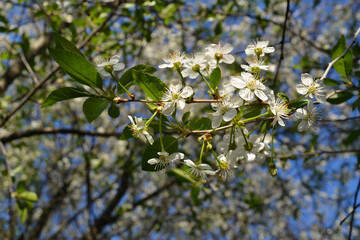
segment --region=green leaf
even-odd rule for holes
[[[212,129],[211,120],[209,118],[203,117],[199,117],[201,118],[194,119],[188,122],[187,127],[191,130],[207,130]]]
[[[115,118],[119,117],[120,114],[119,107],[118,108],[115,104],[111,104],[109,108],[108,109],[108,115],[113,118]]]
[[[216,89],[219,84],[221,80],[221,71],[219,67],[217,67],[211,72],[210,77],[210,85],[212,89]]]
[[[337,86],[341,84],[341,83],[335,80],[330,78],[327,78],[323,80],[323,83],[328,86]]]
[[[160,17],[164,19],[167,18],[171,17],[177,9],[179,7],[176,4],[172,3],[170,4],[168,4],[165,8],[164,7],[161,11],[159,15]]]
[[[288,96],[284,93],[278,93],[277,96],[278,97],[287,103],[290,101]]]
[[[21,222],[22,223],[24,223],[26,220],[28,216],[28,209],[25,207],[21,208],[18,209],[18,210]]]
[[[327,99],[327,103],[328,102],[332,104],[340,104],[347,101],[348,100],[353,97],[353,94],[348,92],[340,92],[336,94]]]
[[[353,56],[351,51],[348,51],[345,56],[337,61],[333,66],[334,68],[338,73],[346,78],[348,78],[348,76],[351,72],[353,64]],[[346,45],[346,41],[344,35],[342,35],[332,50],[331,55],[332,60],[333,60],[338,57],[344,53],[347,47]]]
[[[190,116],[191,112],[189,111],[185,113],[184,113],[182,117],[182,121],[183,123],[187,122],[187,121]]]
[[[23,192],[17,194],[17,198],[19,198],[26,201],[34,202],[38,201],[38,197],[36,193],[34,192],[27,191],[23,191]]]
[[[133,76],[133,72],[134,70],[151,74],[155,72],[156,72],[157,69],[147,65],[141,64],[139,65],[137,65],[129,69],[121,76],[120,80],[119,80],[122,85],[127,89],[135,83],[134,77]],[[118,89],[118,93],[121,94],[121,93],[125,93],[125,91],[123,88],[119,87]]]
[[[173,168],[172,171],[175,175],[176,176],[180,177],[180,178],[192,183],[197,183],[197,181],[190,176],[182,169],[177,168]]]
[[[307,105],[307,104],[309,100],[305,99],[300,99],[300,100],[293,102],[291,101],[289,104],[289,108],[300,108]]]
[[[135,70],[133,70],[133,76],[136,82],[142,89],[145,93],[146,99],[148,100],[157,101],[161,100],[161,98],[164,94],[164,93],[167,89],[166,85],[157,77],[152,75],[148,73],[142,72]]]
[[[272,120],[265,120],[267,121],[263,121],[262,124],[261,129],[261,133],[266,133],[270,130],[272,122],[274,121]]]
[[[102,88],[102,79],[96,68],[87,60],[82,56],[78,54],[71,52],[59,49],[49,48],[50,54],[54,59],[68,75],[78,82],[92,87],[96,87],[100,89]]]
[[[126,126],[123,130],[121,134],[121,138],[120,136],[119,140],[126,140],[132,138],[133,136],[132,132],[129,126],[130,125]]]
[[[355,142],[360,136],[360,129],[357,129],[359,130],[352,131],[344,141],[344,143],[345,145],[349,145]]]
[[[262,105],[252,105],[254,106],[250,106],[245,109],[243,116],[244,119],[253,117],[260,115],[264,106]]]
[[[98,117],[99,117],[101,113],[105,110],[109,103],[99,98],[95,98],[91,97],[84,102],[83,107],[83,111],[89,123],[90,123]]]
[[[160,143],[160,139],[157,139],[152,145],[148,145],[144,152],[141,164],[142,170],[147,171],[156,171],[155,169],[155,165],[149,165],[147,161],[152,158],[157,158],[159,157],[158,152],[162,152],[161,146]],[[167,135],[163,137],[163,142],[166,153],[167,151],[170,155],[171,154],[175,152],[178,152],[178,140],[171,136]]]
[[[17,184],[16,192],[19,193],[21,193],[25,191],[26,187],[25,181],[19,181]]]
[[[63,50],[74,53],[78,54],[82,56],[84,56],[83,55],[77,47],[72,43],[65,38],[55,32],[53,33],[55,44],[55,48],[58,49]]]
[[[60,101],[62,101],[75,98],[84,97],[88,96],[90,94],[88,93],[83,91],[83,90],[71,87],[64,87],[66,88],[61,88],[54,91],[50,93],[50,94],[46,99],[41,106],[41,108],[43,108],[51,106]]]
[[[223,30],[223,28],[222,21],[219,21],[216,25],[214,30],[215,36],[218,36],[222,34]]]
[[[191,193],[191,198],[195,206],[196,204],[196,206],[200,205],[201,202],[198,197],[200,192],[200,187],[198,186],[194,186],[193,188],[192,186]]]

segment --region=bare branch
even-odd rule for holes
[[[326,77],[331,68],[335,63],[346,55],[346,54],[351,48],[356,41],[357,38],[360,33],[360,26],[354,35],[353,39],[351,43],[347,48],[340,56],[336,58],[328,64],[328,66],[325,71],[324,73],[320,79],[324,80]]]
[[[287,0],[287,5],[286,9],[285,18],[283,26],[282,39],[280,43],[281,43],[281,47],[280,58],[279,58],[277,67],[273,83],[273,84],[271,85],[276,86],[276,84],[278,77],[282,61],[284,58],[284,53],[283,55],[284,49],[285,37],[286,29],[288,18],[289,12],[290,0]]]
[[[354,218],[355,214],[357,198],[360,188],[360,178],[359,178],[357,186],[354,197],[353,208],[353,214],[351,216],[350,224],[348,225],[350,225],[349,229],[348,240],[351,240],[353,225]]]

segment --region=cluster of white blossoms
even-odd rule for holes
[[[210,116],[213,130],[226,130],[225,134],[220,142],[216,144],[215,148],[219,155],[214,150],[211,141],[212,137],[202,138],[203,146],[198,161],[193,161],[189,159],[184,160],[185,154],[178,152],[170,154],[163,149],[158,153],[159,157],[148,159],[148,164],[155,166],[155,170],[162,170],[181,162],[188,167],[187,173],[198,179],[205,181],[208,175],[218,175],[222,180],[232,174],[233,170],[237,168],[240,162],[255,161],[253,160],[264,161],[271,157],[270,168],[274,167],[273,159],[273,144],[270,148],[268,141],[264,143],[265,135],[259,136],[253,131],[248,131],[243,124],[248,121],[253,121],[263,116],[273,119],[271,125],[273,129],[278,125],[285,126],[284,120],[289,118],[293,113],[301,121],[297,130],[302,131],[309,128],[314,129],[319,119],[320,110],[314,106],[313,97],[322,103],[326,101],[325,84],[320,80],[315,80],[307,73],[301,75],[302,83],[297,85],[296,89],[302,96],[294,101],[309,98],[306,106],[302,108],[289,107],[290,101],[280,96],[276,98],[274,93],[266,84],[260,73],[269,69],[264,60],[265,55],[275,51],[274,47],[269,47],[269,41],[256,41],[245,49],[247,65],[241,64],[244,71],[236,76],[231,76],[229,80],[222,82],[223,89],[220,95],[217,88],[213,89],[208,81],[213,70],[219,67],[220,63],[232,64],[235,60],[234,56],[230,54],[233,49],[229,44],[211,44],[202,52],[196,53],[190,57],[179,51],[174,52],[169,58],[164,58],[164,64],[159,65],[159,68],[171,68],[177,71],[181,78],[178,82],[174,82],[170,85],[158,104],[160,105],[152,119],[157,114],[162,114],[167,117],[172,116],[176,119],[176,112],[184,109],[186,104],[191,102],[195,94],[192,88],[186,84],[186,78],[194,79],[200,77],[205,81],[210,89],[209,93],[212,98],[211,106],[214,111]],[[148,127],[150,120],[145,124],[141,119],[135,117],[135,123],[130,116],[131,128],[135,137],[143,141],[152,144],[154,140],[151,135],[151,129]],[[261,105],[268,111],[257,116],[243,119],[244,106]],[[216,162],[212,164],[202,163],[202,153],[206,150],[212,150]],[[211,165],[216,166],[215,171]],[[274,173],[273,168],[269,171]],[[239,93],[234,95],[234,91]]]

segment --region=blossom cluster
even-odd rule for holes
[[[216,68],[220,69],[219,64],[231,64],[235,63],[235,57],[231,54],[233,47],[229,44],[211,44],[205,48],[203,52],[196,53],[189,57],[184,53],[177,51],[171,54],[168,58],[164,58],[164,62],[158,68],[170,68],[175,70],[180,76],[178,81],[173,81],[164,93],[152,118],[145,123],[142,118],[133,118],[129,116],[131,123],[129,127],[132,131],[134,136],[143,142],[154,143],[153,131],[149,126],[156,115],[164,115],[168,119],[171,115],[176,121],[176,113],[184,109],[187,103],[191,102],[195,94],[193,88],[188,85],[186,78],[195,79],[200,77],[209,87],[209,93],[212,98],[211,106],[214,112],[210,113],[211,126],[215,131],[222,126],[225,131],[221,141],[217,143],[215,149],[220,154],[216,154],[211,143],[213,137],[209,135],[199,138],[204,143],[199,158],[196,162],[189,159],[184,160],[185,154],[177,152],[171,154],[166,151],[162,145],[157,157],[149,159],[147,163],[154,166],[156,170],[165,170],[181,162],[188,168],[187,173],[198,179],[206,179],[207,175],[217,175],[223,179],[231,175],[240,162],[252,161],[256,160],[263,161],[271,158],[269,166],[274,167],[273,158],[273,135],[271,148],[264,135],[257,135],[253,131],[249,131],[244,127],[245,122],[256,120],[263,116],[273,119],[271,125],[273,132],[277,125],[285,126],[284,120],[289,119],[294,114],[296,118],[301,120],[298,128],[299,132],[309,129],[315,129],[320,116],[320,109],[314,106],[313,98],[323,104],[326,100],[325,84],[319,79],[315,81],[309,73],[301,74],[301,83],[296,85],[296,89],[302,96],[293,101],[285,98],[280,94],[276,97],[274,91],[268,87],[261,73],[270,69],[270,66],[265,64],[265,55],[275,52],[275,48],[269,46],[269,41],[257,41],[248,45],[245,50],[247,64],[240,65],[243,70],[240,74],[233,76],[228,80],[223,80],[220,86],[221,90],[209,84],[210,76]],[[99,72],[106,77],[113,76],[112,72],[125,68],[119,61],[118,55],[98,65]],[[243,119],[245,106],[257,105],[256,104],[265,106],[266,112],[257,116]],[[216,163],[212,164],[202,163],[203,151],[212,150]],[[290,102],[297,102],[308,98],[306,105],[300,108],[290,107]],[[218,169],[214,170],[211,165],[215,165]],[[160,131],[160,141],[162,136]]]

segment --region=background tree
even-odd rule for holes
[[[359,156],[360,117],[359,78],[359,44],[354,36],[358,34],[360,2],[353,0],[342,2],[333,0],[315,1],[117,1],[69,1],[5,0],[0,3],[0,105],[1,193],[0,236],[10,239],[117,239],[116,237],[132,239],[151,238],[198,238],[261,239],[265,238],[298,239],[349,239],[359,237],[359,218],[356,212],[360,182],[358,166]],[[325,82],[328,86],[328,104],[324,104],[323,117],[316,132],[298,133],[296,121],[286,121],[286,127],[276,129],[275,158],[278,174],[273,180],[266,163],[260,161],[244,164],[234,176],[222,182],[212,177],[206,184],[198,184],[170,173],[152,173],[141,170],[141,161],[147,146],[134,139],[119,140],[128,121],[128,115],[151,117],[145,103],[121,103],[119,117],[112,119],[105,112],[89,124],[82,110],[83,99],[76,99],[56,104],[49,108],[39,108],[51,91],[63,87],[74,86],[74,82],[58,66],[49,55],[48,47],[54,45],[53,33],[60,34],[81,49],[82,54],[96,66],[98,58],[119,55],[127,70],[138,64],[146,64],[157,68],[172,51],[196,52],[211,43],[229,43],[234,47],[235,63],[224,67],[223,79],[242,72],[240,65],[245,63],[244,51],[249,41],[263,36],[277,50],[267,58],[271,68],[266,73],[267,84],[277,92],[285,92],[292,100],[297,97],[295,85],[299,83],[301,72],[321,77],[331,61],[342,54],[348,46],[352,46],[350,51],[330,69]],[[190,135],[181,147],[189,157],[199,152],[198,135]],[[207,116],[208,105],[189,104],[184,112],[191,111],[191,120]],[[168,84],[177,77],[176,72],[164,69],[154,73]],[[131,90],[139,99],[143,94],[139,86],[131,86]],[[194,90],[200,92],[207,85],[193,81]],[[105,80],[104,85],[111,85],[110,80]],[[220,141],[220,135],[213,141]]]

